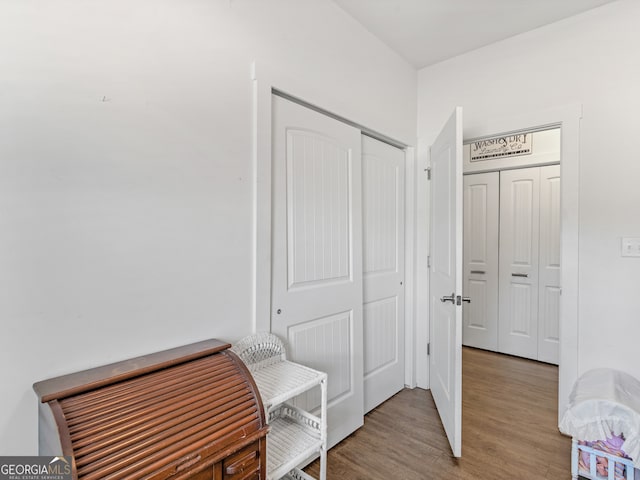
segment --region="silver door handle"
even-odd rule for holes
[[[470,297],[465,297],[458,295],[456,298],[456,304],[461,306],[462,302],[468,303],[471,303],[471,301]]]
[[[514,277],[519,277],[528,278],[528,274],[526,273],[512,273],[511,275]]]
[[[449,296],[444,296],[440,299],[442,303],[449,301],[454,304],[455,304],[455,294],[453,293]]]

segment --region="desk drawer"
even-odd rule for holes
[[[223,476],[224,480],[260,480],[261,463],[262,461],[260,450],[260,443],[257,441],[228,457],[223,462]]]

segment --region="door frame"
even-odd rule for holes
[[[416,386],[415,372],[416,356],[414,299],[415,295],[415,225],[416,219],[415,196],[415,147],[389,137],[317,106],[315,90],[310,86],[299,83],[263,65],[258,66],[255,61],[251,68],[253,129],[252,136],[253,205],[252,216],[253,233],[252,264],[253,291],[251,295],[252,303],[252,333],[270,331],[271,300],[272,230],[272,99],[274,92],[319,112],[356,127],[364,134],[391,144],[405,151],[405,333],[405,385],[411,388]]]
[[[511,132],[530,130],[542,127],[561,127],[561,176],[563,183],[561,191],[561,286],[562,290],[560,304],[560,352],[558,392],[558,424],[567,407],[570,391],[578,377],[579,259],[579,171],[580,121],[583,115],[581,103],[539,111],[485,119],[481,125],[465,129],[465,144],[469,139],[493,136]],[[427,349],[428,335],[427,340],[418,343],[416,349],[416,375],[419,387],[429,388]],[[417,250],[417,291],[428,291],[427,253]],[[428,168],[428,162],[425,147],[433,143],[433,138],[419,139],[418,170]],[[419,215],[417,245],[429,245],[429,225],[425,225],[425,215]],[[419,181],[416,194],[419,204],[426,199],[427,205],[430,186],[425,182]],[[425,310],[424,302],[426,297],[420,296],[416,298],[418,316]],[[426,327],[417,324],[418,335]]]

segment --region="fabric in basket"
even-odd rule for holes
[[[602,368],[588,371],[577,380],[571,393],[568,407],[559,425],[560,431],[577,439],[591,442],[600,441],[605,442],[615,436],[623,436],[625,440],[621,447],[628,457],[632,458],[636,467],[640,467],[640,381],[630,375],[620,371]]]
[[[579,441],[579,445],[585,445],[599,451],[605,452],[613,456],[617,456],[623,458],[629,458],[622,449],[624,442],[624,436],[614,436],[604,440],[590,441]],[[609,462],[605,456],[596,456],[596,470],[598,475],[608,478]],[[590,453],[581,450],[579,461],[579,468],[584,471],[588,472],[590,463]],[[621,463],[615,461],[615,472],[614,476],[615,480],[625,480],[626,467]]]

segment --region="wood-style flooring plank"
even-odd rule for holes
[[[429,391],[418,389],[405,389],[366,415],[364,426],[328,452],[327,480],[386,480],[390,479],[411,480],[449,479],[460,480],[484,479],[501,480],[561,480],[570,478],[570,460],[571,440],[558,432],[557,425],[558,367],[533,361],[465,347],[463,351],[463,424],[462,459],[452,458],[450,447]],[[316,461],[306,468],[307,473],[317,477],[320,463]]]

